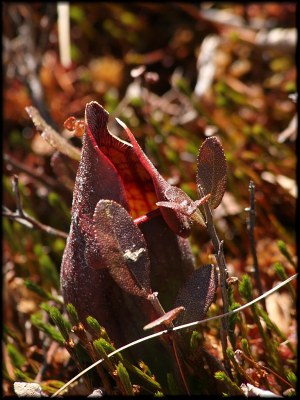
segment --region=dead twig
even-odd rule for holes
[[[49,234],[60,237],[65,239],[69,236],[67,233],[51,227],[42,223],[30,216],[23,210],[21,202],[21,196],[19,191],[18,182],[18,176],[14,175],[12,182],[13,190],[16,200],[16,206],[17,208],[15,212],[11,211],[11,210],[4,206],[3,207],[2,216],[6,217],[12,220],[15,220],[23,225],[24,225],[31,229],[36,228]]]
[[[252,257],[253,259],[254,275],[256,286],[260,296],[263,292],[262,289],[260,276],[259,271],[258,259],[257,257],[255,240],[254,231],[256,218],[255,201],[255,186],[253,181],[250,181],[249,186],[249,190],[250,194],[249,198],[250,202],[250,207],[245,209],[249,214],[247,221],[247,228],[249,236],[250,246]],[[266,311],[266,307],[265,298],[261,301],[265,311]]]
[[[53,190],[57,190],[61,189],[61,185],[54,179],[44,174],[40,173],[25,165],[9,155],[9,154],[5,153],[3,158],[5,163],[11,165],[16,171],[17,172],[23,172],[45,185]]]

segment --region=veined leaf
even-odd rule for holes
[[[210,194],[212,194],[208,201],[212,209],[217,208],[221,201],[225,192],[227,177],[227,164],[223,148],[218,138],[213,136],[206,139],[200,148],[197,161],[197,183],[200,194],[200,197]]]
[[[150,263],[146,243],[141,232],[125,209],[117,203],[111,200],[105,200],[101,199],[97,205],[94,214],[94,219],[95,234],[99,248],[100,255],[108,269],[111,275],[121,288],[132,294],[146,298],[151,293],[150,282]]]
[[[178,318],[178,323],[186,323],[203,319],[208,309],[214,298],[217,286],[217,274],[215,266],[211,263],[206,265],[202,266],[195,270],[179,291],[175,303],[175,307],[183,306],[186,310],[182,318]]]

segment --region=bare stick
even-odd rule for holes
[[[65,239],[68,237],[68,233],[62,231],[51,227],[42,223],[30,216],[25,212],[23,210],[23,216],[20,216],[18,212],[13,212],[6,207],[3,207],[2,217],[3,216],[9,218],[7,219],[15,220],[21,224],[29,228],[36,228],[47,233],[51,235],[57,236],[62,238]]]
[[[250,197],[249,195],[250,203],[250,207],[245,209],[245,210],[249,212],[249,216],[247,220],[247,228],[249,236],[250,246],[252,257],[253,258],[254,276],[259,295],[262,295],[263,291],[262,289],[259,271],[258,259],[257,257],[255,241],[254,232],[256,218],[255,201],[255,186],[253,181],[250,181],[249,186]],[[265,310],[266,310],[266,304],[263,298],[262,303]]]
[[[21,202],[21,198],[18,185],[18,176],[16,175],[14,175],[12,181],[12,189],[15,195],[16,202],[17,212],[18,213],[20,217],[24,217],[24,215]]]

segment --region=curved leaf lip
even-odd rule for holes
[[[86,105],[85,112],[85,130],[86,136],[97,153],[99,157],[104,158],[112,165],[117,173],[124,188],[128,203],[126,208],[134,219],[147,214],[157,209],[156,203],[157,199],[152,180],[148,173],[133,150],[133,145],[112,134],[107,127],[109,117],[109,113],[96,101],[92,101]],[[113,190],[113,186],[109,190]]]
[[[106,141],[109,146],[111,140],[108,140],[112,138],[119,142],[120,146],[132,147],[132,145],[116,136],[111,133],[107,127],[109,118],[109,112],[100,104],[96,101],[92,101],[86,104],[85,111],[85,124],[88,129],[86,130],[90,136],[92,141],[100,149],[102,140]],[[105,136],[100,133],[105,132]]]
[[[162,215],[169,228],[176,234],[186,239],[191,233],[193,218],[190,217],[193,212],[191,210],[196,211],[195,204],[189,196],[184,191],[177,187],[171,185],[163,178],[149,159],[145,154],[137,142],[133,134],[123,121],[117,118],[116,120],[125,131],[140,162],[147,171],[152,179],[158,201],[156,203],[159,207]],[[197,211],[198,217],[197,221],[204,226],[204,221],[202,221],[200,214],[200,210]]]

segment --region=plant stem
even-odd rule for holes
[[[176,346],[176,342],[174,332],[170,333],[174,353],[178,367],[181,378],[185,388],[187,394],[190,395],[189,389],[186,381],[182,370],[180,361],[177,350]]]
[[[176,339],[175,335],[171,330],[168,336],[172,345],[172,352],[176,362],[181,379],[187,394],[190,395],[190,394],[187,383],[184,376],[177,350],[176,345]],[[159,301],[157,297],[157,293],[153,293],[152,295],[148,297],[149,300],[158,316],[159,317],[165,315],[165,312]],[[163,324],[169,329],[174,327],[173,323],[171,321],[167,321]],[[169,343],[165,341],[165,342],[169,347]]]
[[[217,263],[219,269],[220,283],[222,295],[223,305],[223,313],[226,314],[229,309],[229,302],[227,289],[228,287],[227,280],[228,276],[228,272],[223,251],[223,242],[220,242],[213,221],[211,208],[206,201],[203,205],[205,213],[207,229],[213,245]],[[228,326],[228,321],[227,317],[222,319],[221,328],[221,341],[224,360],[224,365],[227,373],[230,377],[231,375],[230,361],[227,354],[227,348]],[[199,187],[201,197],[204,197],[204,194]]]
[[[255,186],[253,181],[250,181],[249,185],[250,199],[250,207],[245,210],[249,212],[249,217],[247,221],[247,228],[249,235],[250,247],[253,260],[254,272],[254,276],[259,295],[263,294],[261,283],[259,271],[258,261],[255,242],[254,231],[256,217],[255,204]],[[262,304],[265,311],[266,311],[266,306],[265,299],[263,299]]]

